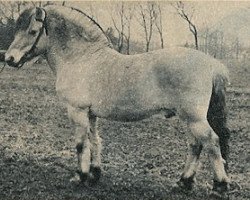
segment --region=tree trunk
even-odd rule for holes
[[[164,42],[162,33],[160,34],[161,40],[161,47],[163,50],[164,46]]]
[[[147,42],[146,45],[146,52],[149,52],[149,44],[151,43]]]
[[[198,40],[197,33],[194,34],[195,40],[195,46],[196,50],[200,49],[198,47]]]
[[[127,55],[131,54],[130,53],[130,43],[131,42],[127,41]]]

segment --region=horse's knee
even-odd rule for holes
[[[181,189],[189,191],[193,189],[193,186],[195,182],[194,176],[196,175],[194,173],[193,175],[189,177],[184,177],[186,176],[182,175],[181,178],[177,183],[177,184]]]

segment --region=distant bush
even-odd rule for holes
[[[0,24],[0,50],[7,50],[12,41],[13,41],[14,37],[14,21],[13,23],[10,19],[7,24]]]

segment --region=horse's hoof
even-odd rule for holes
[[[178,187],[185,191],[191,191],[193,189],[193,185],[195,181],[194,182],[194,177],[191,177],[187,178],[181,177],[181,178],[177,183]]]
[[[229,189],[229,183],[225,181],[220,182],[216,180],[214,180],[213,188],[212,190],[217,192],[220,193],[224,193],[228,191]]]
[[[213,188],[210,195],[212,197],[216,197],[218,199],[229,199],[228,191],[229,189],[229,183],[224,181],[221,182],[214,180],[214,183]]]
[[[89,174],[88,173],[84,173],[79,170],[77,170],[77,173],[79,177],[79,179],[81,183],[85,183],[87,181]]]
[[[90,166],[90,170],[89,183],[91,186],[95,185],[99,180],[101,177],[101,168],[96,166]]]

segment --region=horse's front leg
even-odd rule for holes
[[[82,109],[71,107],[73,106],[68,106],[68,114],[70,119],[74,122],[75,126],[75,133],[76,147],[78,159],[78,173],[81,181],[84,182],[88,179],[90,168],[90,162],[91,158],[90,147],[89,134],[90,130],[89,113],[89,109],[82,110]]]
[[[100,166],[101,162],[101,146],[102,148],[101,142],[101,138],[100,138],[96,127],[97,125],[97,120],[96,116],[92,115],[90,111],[89,117],[90,125],[90,131],[89,138],[91,145],[91,149],[90,147],[91,152],[91,156],[90,177],[90,183],[95,184],[100,179],[101,175],[101,170]]]

